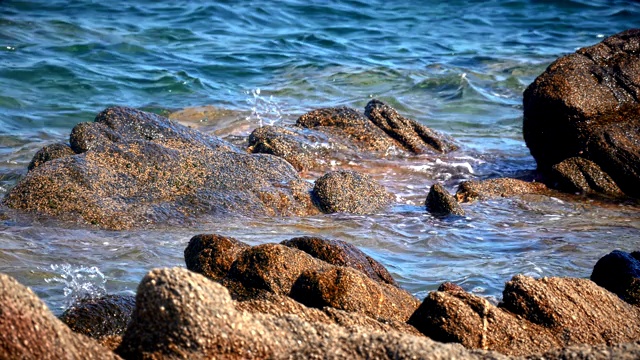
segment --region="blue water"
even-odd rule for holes
[[[518,272],[539,276],[588,276],[596,259],[613,249],[637,250],[640,219],[636,208],[625,206],[603,207],[592,203],[533,198],[493,201],[466,206],[467,218],[447,222],[427,216],[421,206],[429,185],[442,180],[451,191],[464,178],[508,175],[533,169],[535,164],[521,138],[522,92],[554,59],[628,28],[640,26],[640,4],[633,1],[329,1],[253,1],[181,2],[0,1],[0,197],[18,181],[35,151],[45,144],[66,140],[72,127],[111,105],[126,105],[166,114],[179,109],[209,105],[224,109],[230,114],[224,119],[180,119],[220,135],[247,134],[262,122],[292,123],[302,113],[323,106],[349,105],[360,109],[373,97],[384,100],[404,114],[454,137],[463,147],[463,153],[441,160],[417,158],[406,162],[361,164],[359,170],[371,173],[395,193],[399,204],[388,213],[372,217],[328,216],[305,219],[257,219],[247,227],[245,222],[218,224],[210,223],[189,229],[165,229],[155,232],[107,232],[89,229],[73,229],[57,223],[0,223],[0,270],[31,286],[57,312],[74,296],[83,291],[133,292],[141,276],[152,267],[182,265],[182,250],[191,236],[199,232],[220,232],[256,244],[303,234],[316,234],[351,241],[386,264],[405,287],[421,297],[444,280],[458,281],[468,290],[499,298],[503,283]],[[82,281],[69,281],[77,275]]]

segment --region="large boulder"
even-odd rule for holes
[[[184,256],[186,265],[189,270],[202,274],[213,280],[219,280],[225,277],[229,271],[233,263],[243,251],[249,248],[250,246],[233,238],[223,236],[215,234],[200,234],[191,238],[187,247],[184,251]]]
[[[0,358],[5,359],[117,359],[120,358],[108,349],[100,345],[94,340],[81,334],[75,333],[53,315],[42,301],[29,289],[23,286],[7,275],[0,273]]]
[[[81,123],[74,128],[71,135],[71,148],[76,152],[72,155],[62,148],[38,157],[37,164],[6,196],[3,201],[9,207],[97,225],[109,229],[122,229],[167,222],[181,224],[199,216],[235,214],[252,215],[307,215],[319,213],[311,198],[311,184],[301,179],[290,164],[278,157],[262,154],[252,155],[241,152],[218,138],[193,130],[160,116],[129,108],[117,107],[107,109],[98,115],[93,123]]]
[[[494,198],[509,197],[527,194],[549,194],[549,190],[545,184],[538,182],[530,182],[518,179],[510,178],[497,178],[495,179],[463,181],[459,186],[456,192],[457,199],[461,202],[471,202],[477,200],[484,200]]]
[[[615,250],[599,259],[594,268],[590,278],[597,284],[618,295],[624,300],[634,305],[640,306],[640,252],[627,253],[619,250]]]
[[[640,29],[631,29],[604,39],[601,43],[580,49],[574,53],[560,58],[551,64],[524,92],[524,108],[523,133],[525,141],[542,172],[548,172],[552,166],[572,157],[582,157],[592,161],[608,174],[627,195],[640,197],[640,96]]]
[[[501,355],[478,351],[469,351],[458,345],[437,343],[429,339],[390,331],[385,333],[366,330],[356,326],[349,330],[337,325],[306,321],[299,317],[290,315],[257,314],[239,311],[225,288],[200,275],[181,268],[152,270],[140,283],[136,299],[136,306],[131,323],[117,352],[126,358],[243,358],[248,359],[265,358],[284,359],[289,358],[416,359],[448,359],[452,358],[485,359],[503,359]]]
[[[508,282],[503,293],[503,302],[497,307],[480,297],[459,291],[431,292],[408,322],[433,339],[445,342],[458,342],[467,347],[493,350],[510,355],[523,355],[546,351],[557,347],[581,344],[612,344],[636,341],[640,336],[640,309],[626,303],[610,292],[585,279],[559,278],[543,278],[537,280],[519,275]]]

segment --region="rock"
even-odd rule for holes
[[[587,279],[563,278],[544,278],[536,280],[519,274],[506,284],[503,294],[503,308],[530,321],[548,328],[566,345],[581,344],[610,344],[634,341],[640,338],[640,310],[622,301],[618,297]]]
[[[304,171],[319,168],[331,154],[336,150],[334,145],[330,145],[330,140],[321,132],[311,134],[305,133],[298,129],[294,128],[287,128],[275,126],[264,126],[256,129],[249,135],[249,152],[269,154],[283,158],[288,162],[298,171]]]
[[[140,283],[136,300],[136,308],[118,353],[127,358],[321,358],[432,359],[467,358],[502,359],[501,355],[478,351],[468,351],[457,345],[436,343],[426,338],[392,332],[384,333],[365,331],[356,327],[348,331],[341,326],[305,321],[297,316],[287,315],[279,317],[269,314],[253,314],[237,310],[226,289],[200,275],[181,268],[152,270]]]
[[[333,265],[353,268],[363,273],[373,280],[386,283],[397,287],[397,284],[391,275],[384,266],[365,254],[355,246],[346,242],[339,240],[330,240],[317,237],[303,236],[280,242],[283,245],[301,250],[316,258]]]
[[[187,247],[184,251],[185,262],[188,269],[195,272],[202,274],[213,280],[219,280],[225,277],[234,262],[241,252],[249,248],[250,246],[235,239],[214,234],[200,234],[191,238]]]
[[[80,334],[75,333],[53,315],[42,301],[29,289],[21,285],[14,279],[4,274],[0,274],[0,358],[7,359],[120,359],[115,354],[92,339]]]
[[[493,350],[510,355],[524,355],[547,351],[553,348],[578,344],[608,344],[635,341],[640,335],[640,310],[626,303],[588,280],[565,278],[544,278],[537,280],[519,275],[508,282],[503,293],[503,302],[496,307],[483,298],[459,291],[431,292],[407,322],[432,339],[445,342],[458,342],[467,347]]]
[[[365,106],[365,115],[376,125],[385,132],[392,138],[396,140],[406,149],[411,152],[416,154],[429,153],[447,153],[458,149],[451,139],[444,136],[413,120],[403,117],[394,109],[380,101],[373,99]]]
[[[580,157],[575,157],[566,159],[552,167],[552,176],[556,182],[556,186],[559,190],[571,193],[594,194],[603,194],[614,197],[622,197],[624,194],[615,183],[608,174],[602,171],[598,165],[591,161]]]
[[[394,139],[389,137],[377,126],[359,112],[353,109],[345,107],[339,107],[335,108],[327,108],[315,110],[301,116],[296,122],[296,126],[308,129],[312,129],[326,134],[332,137],[335,143],[343,144],[362,151],[386,152],[390,149],[399,145]]]
[[[367,175],[353,171],[345,170],[343,171],[335,171],[329,172],[316,180],[313,192],[317,200],[318,205],[321,210],[326,213],[344,212],[358,214],[372,214],[381,210],[390,203],[391,197],[384,187]]]
[[[114,350],[118,345],[130,319],[135,303],[135,296],[128,296],[108,295],[98,298],[87,298],[81,299],[75,303],[70,307],[60,316],[60,320],[68,326],[73,331],[95,339],[104,346]]]
[[[640,306],[640,252],[627,253],[617,250],[615,250],[599,259],[594,268],[590,278],[597,284],[616,294],[629,303],[635,305]]]
[[[5,205],[17,209],[92,224],[109,229],[124,229],[159,224],[183,224],[205,216],[243,215],[278,216],[319,214],[311,198],[311,185],[299,177],[294,168],[285,161],[276,157],[262,154],[252,155],[241,153],[231,145],[219,139],[185,127],[160,116],[128,108],[108,108],[98,115],[94,123],[77,125],[72,132],[72,149],[85,152],[47,162],[31,170],[3,199]]]
[[[56,143],[54,144],[48,145],[39,150],[34,156],[28,166],[28,170],[31,170],[40,165],[48,161],[68,156],[75,155],[75,153],[68,144]]]
[[[550,192],[544,183],[535,182],[531,182],[510,178],[499,178],[479,181],[465,181],[460,184],[456,193],[456,196],[459,202],[470,202],[476,200],[481,200],[502,197],[508,197],[526,194],[546,194]]]
[[[602,345],[588,346],[590,345],[577,345],[551,350],[543,354],[533,355],[527,356],[526,359],[531,360],[591,360],[608,360],[612,359],[623,360],[630,360],[640,358],[640,343],[627,343],[608,346]]]
[[[464,216],[464,211],[460,206],[456,198],[450,194],[448,192],[441,184],[435,183],[430,189],[425,204],[428,211],[432,214],[438,216],[456,215],[460,216]]]
[[[445,292],[437,291],[429,294],[407,322],[412,325],[426,335],[434,340],[447,343],[452,342],[461,344],[468,348],[473,348],[494,350],[509,355],[523,355],[561,346],[560,342],[545,328],[525,320],[521,320],[490,303],[486,299],[461,291],[451,291]]]
[[[350,268],[342,267],[333,267],[326,270],[305,270],[291,287],[290,297],[308,306],[317,308],[330,307],[347,311],[363,313],[375,319],[380,318],[402,321],[406,321],[419,305],[419,301],[406,291],[384,283],[378,283],[367,277],[362,273]]]
[[[442,292],[464,292],[465,290],[460,286],[456,284],[449,282],[444,282],[446,283],[442,283],[438,288],[437,291]]]
[[[523,132],[525,141],[542,172],[548,172],[552,166],[572,157],[582,157],[592,161],[608,174],[627,195],[640,196],[640,81],[640,29],[631,29],[604,39],[601,43],[580,49],[574,53],[560,58],[554,62],[525,90],[523,102],[524,107]]]
[[[234,296],[242,295],[246,292],[252,296],[251,290],[264,290],[281,295],[289,295],[292,285],[305,270],[317,270],[329,268],[330,264],[315,258],[300,250],[277,244],[262,244],[250,248],[242,252],[232,265],[223,284],[229,287]]]

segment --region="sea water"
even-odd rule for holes
[[[640,218],[637,205],[599,204],[593,200],[530,196],[465,204],[466,217],[438,219],[425,212],[424,202],[429,186],[440,181],[452,192],[462,180],[525,174],[536,167],[522,139],[522,91],[556,58],[638,24],[640,5],[633,1],[407,1],[357,0],[215,1],[4,1],[0,2],[0,197],[25,175],[30,158],[43,145],[66,140],[75,123],[92,120],[98,112],[111,105],[124,105],[164,114],[191,107],[216,106],[223,115],[183,120],[185,124],[221,136],[245,136],[260,124],[292,124],[299,115],[316,108],[343,105],[361,109],[372,98],[382,99],[404,115],[454,137],[463,150],[445,157],[422,156],[370,161],[332,161],[329,168],[349,168],[371,174],[396,196],[395,206],[371,217],[339,214],[300,218],[263,218],[211,221],[183,228],[114,232],[38,220],[0,221],[0,269],[34,290],[58,314],[78,296],[109,293],[132,294],[143,275],[154,267],[184,266],[183,251],[193,234],[219,233],[253,244],[279,241],[298,235],[315,235],[351,242],[385,265],[402,286],[421,298],[444,281],[454,281],[469,291],[498,300],[504,285],[513,275],[588,277],[597,259],[614,249],[639,250]]]

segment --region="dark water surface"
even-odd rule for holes
[[[230,110],[224,118],[192,119],[185,123],[219,135],[246,134],[262,123],[291,123],[302,113],[323,106],[349,105],[361,109],[373,97],[384,100],[404,114],[455,137],[464,151],[443,158],[421,157],[363,163],[335,164],[371,173],[396,195],[398,204],[388,212],[373,216],[331,215],[300,219],[242,219],[207,223],[191,228],[117,232],[73,228],[51,221],[0,222],[0,270],[31,286],[58,313],[76,296],[89,292],[133,293],[141,277],[153,267],[183,265],[182,253],[190,236],[203,232],[218,232],[253,244],[278,241],[294,236],[312,234],[350,241],[386,265],[403,286],[421,297],[444,281],[454,281],[477,293],[499,298],[503,285],[513,274],[588,277],[596,260],[613,249],[638,250],[640,219],[638,207],[532,196],[465,205],[466,218],[438,220],[425,213],[423,203],[429,185],[442,180],[451,192],[464,179],[521,173],[536,167],[521,137],[522,92],[554,59],[628,28],[640,26],[640,5],[633,1],[342,1],[273,1],[162,2],[150,1],[0,1],[0,197],[24,175],[30,158],[44,144],[67,140],[71,129],[77,122],[88,121],[108,105],[127,105],[161,113],[206,104]]]

